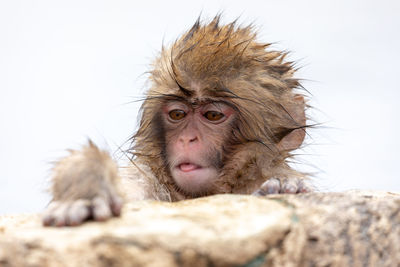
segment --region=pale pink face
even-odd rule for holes
[[[222,147],[230,132],[231,127],[230,124],[234,118],[235,112],[233,108],[226,104],[221,102],[215,102],[199,105],[193,108],[185,103],[177,101],[170,101],[163,108],[163,117],[166,134],[166,150],[168,163],[171,175],[180,189],[189,194],[200,194],[206,192],[211,188],[214,181],[218,178],[219,172],[222,162]]]

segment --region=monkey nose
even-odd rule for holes
[[[184,135],[184,134],[179,137],[179,141],[183,143],[192,143],[197,141],[198,139],[197,135]]]
[[[193,136],[189,137],[181,137],[179,141],[180,141],[179,143],[184,147],[190,147],[196,144],[197,144],[198,140],[199,140],[197,136]]]

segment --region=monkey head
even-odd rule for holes
[[[285,61],[286,53],[269,50],[270,44],[258,42],[252,26],[240,27],[232,23],[220,26],[218,16],[209,23],[204,25],[199,21],[169,48],[163,48],[158,58],[154,61],[150,75],[151,86],[142,107],[142,115],[139,129],[134,137],[133,153],[139,159],[148,164],[159,178],[186,196],[196,196],[219,192],[214,185],[223,180],[230,180],[222,177],[251,167],[252,175],[263,177],[263,169],[273,169],[277,161],[282,166],[287,166],[284,162],[290,151],[300,146],[304,138],[305,118],[303,97],[293,91],[301,85],[293,76],[295,70],[292,62]],[[238,161],[237,153],[242,155]],[[229,182],[233,187],[236,182]]]

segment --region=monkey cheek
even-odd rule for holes
[[[197,194],[204,193],[210,190],[214,181],[215,181],[218,175],[217,170],[211,167],[204,167],[196,169],[189,171],[183,171],[179,168],[173,168],[171,171],[173,179],[180,189],[187,193],[193,194]]]

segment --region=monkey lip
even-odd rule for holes
[[[200,166],[192,163],[186,162],[188,163],[182,163],[177,166],[178,167],[180,171],[185,172],[189,172],[203,168]]]
[[[212,181],[217,178],[217,171],[213,168],[205,164],[197,164],[187,159],[182,161],[177,164],[171,169],[171,174],[178,187],[183,191],[187,193],[193,194],[197,194],[202,192],[206,192],[210,187],[212,185]]]

